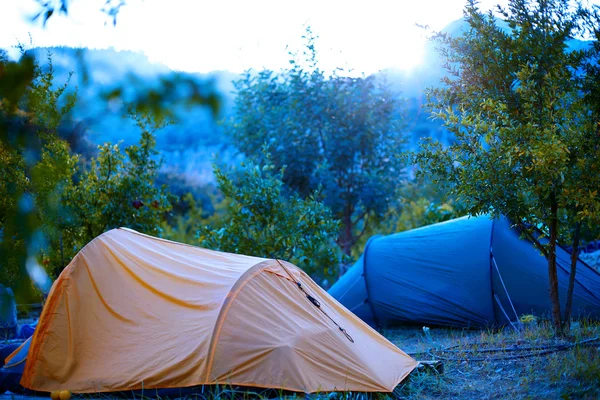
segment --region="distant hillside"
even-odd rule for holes
[[[88,151],[97,145],[109,141],[115,143],[121,140],[125,146],[134,143],[139,139],[139,131],[130,120],[123,118],[123,105],[118,102],[107,102],[101,97],[101,93],[107,93],[118,87],[125,88],[124,97],[149,89],[158,85],[161,79],[174,72],[162,64],[151,63],[144,54],[127,51],[118,51],[110,49],[77,49],[65,47],[37,48],[28,51],[35,56],[43,67],[47,65],[46,60],[51,53],[56,83],[60,84],[65,82],[70,72],[73,73],[69,90],[78,90],[78,102],[73,112],[76,127],[65,127],[65,130],[73,130],[85,136],[85,140],[81,141],[81,151]],[[181,106],[174,111],[177,117],[176,124],[164,128],[157,134],[157,146],[165,162],[165,170],[186,175],[193,183],[203,183],[212,180],[212,169],[213,153],[218,153],[227,158],[233,157],[233,151],[216,120],[212,116],[208,107],[195,106],[190,108]],[[212,83],[222,98],[222,108],[220,118],[227,118],[231,113],[233,102],[233,80],[237,79],[237,75],[224,71],[220,71],[207,74],[183,74],[186,78],[190,78],[200,83]]]
[[[140,135],[137,128],[122,116],[123,108],[117,103],[108,103],[99,95],[118,86],[124,86],[130,94],[156,85],[161,78],[173,72],[166,66],[150,62],[143,54],[127,51],[84,49],[76,49],[64,47],[36,48],[30,51],[44,66],[48,53],[52,54],[53,65],[57,84],[66,81],[69,72],[73,72],[70,88],[78,90],[78,102],[73,114],[77,127],[77,134],[85,134],[85,139],[93,146],[107,141],[114,142],[123,141],[124,145],[135,143]],[[222,128],[205,107],[186,108],[177,109],[178,123],[162,130],[157,137],[157,146],[165,162],[165,170],[183,175],[194,183],[204,183],[212,180],[212,168],[213,154],[218,153],[221,161],[228,161],[237,155],[235,150],[223,133]],[[424,68],[409,76],[384,72],[394,89],[399,91],[406,99],[406,128],[412,147],[422,136],[431,136],[444,140],[445,131],[438,122],[429,120],[422,108],[422,94],[425,87],[430,86],[440,77],[440,68]],[[220,118],[231,117],[234,100],[234,81],[240,76],[223,70],[209,74],[184,74],[201,82],[212,81],[222,97],[223,107]]]
[[[77,89],[80,103],[76,108],[74,116],[88,123],[90,138],[95,144],[108,140],[123,139],[127,144],[131,140],[127,126],[121,126],[119,122],[112,119],[121,115],[121,111],[116,104],[105,104],[99,94],[120,86],[126,89],[125,95],[138,91],[154,87],[159,83],[160,79],[174,72],[162,64],[151,63],[144,54],[126,51],[87,49],[76,49],[65,47],[54,47],[50,48],[36,48],[29,51],[45,66],[47,55],[51,54],[57,85],[67,80],[69,72],[73,73],[70,89]],[[184,113],[183,117],[176,128],[181,134],[175,136],[197,136],[195,140],[202,144],[215,141],[220,143],[220,138],[213,138],[215,135],[212,118],[209,118],[208,109],[200,108],[193,110],[176,110]],[[201,82],[213,82],[215,87],[224,97],[222,118],[231,111],[233,97],[229,94],[233,91],[232,81],[238,76],[227,72],[214,72],[210,74],[196,74],[182,73],[185,77]],[[103,129],[102,122],[97,120],[99,117],[108,124],[109,129]],[[180,139],[171,134],[168,142]],[[162,145],[168,146],[169,142]]]

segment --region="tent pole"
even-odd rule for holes
[[[512,327],[514,328],[517,333],[519,330],[513,323],[507,314],[498,297],[497,294],[494,294],[494,298],[496,301],[499,307]]]
[[[372,302],[368,283],[367,272],[367,253],[370,243],[381,235],[373,235],[367,242],[363,251],[363,275],[365,283],[365,287],[367,296],[367,300],[366,301],[370,308],[372,312],[373,318],[374,323],[376,328],[382,329],[375,311],[375,308]]]
[[[509,294],[505,285],[494,257],[492,253],[492,260],[497,272],[505,292],[510,305],[517,319],[518,322],[519,318],[519,317],[516,311]]]

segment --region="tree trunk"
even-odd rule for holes
[[[344,254],[350,256],[351,254],[351,249],[353,244],[352,229],[352,217],[350,214],[346,214],[344,219],[345,219],[343,228],[343,245],[342,250]]]
[[[552,318],[556,336],[563,336],[561,315],[560,310],[560,305],[557,274],[556,263],[556,251],[558,224],[558,207],[555,196],[552,196],[551,203],[550,237],[548,263],[549,285],[549,291],[552,308]]]
[[[351,216],[346,213],[342,216],[342,223],[337,243],[344,255],[349,256],[351,255],[351,249],[353,244],[352,229],[352,221]],[[339,265],[338,278],[345,274],[349,266],[342,261]]]
[[[571,264],[567,297],[565,308],[564,319],[564,329],[567,333],[570,329],[570,323],[572,308],[572,300],[575,280],[578,257],[581,225],[579,221],[575,227],[572,245]]]

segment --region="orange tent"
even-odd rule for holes
[[[109,231],[93,240],[78,253],[53,285],[31,343],[21,383],[26,388],[38,391],[70,390],[75,393],[105,392],[218,384],[226,384],[307,392],[346,390],[359,391],[390,391],[415,368],[416,362],[338,303],[297,267],[284,261],[212,251],[156,238],[123,228]]]

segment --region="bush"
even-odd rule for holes
[[[302,268],[316,279],[330,277],[336,273],[339,260],[335,237],[339,229],[339,222],[333,219],[331,212],[320,200],[317,191],[304,200],[295,194],[285,195],[282,179],[283,169],[275,173],[273,164],[267,162],[262,168],[252,163],[242,166],[242,170],[229,177],[216,166],[215,170],[218,186],[228,200],[226,217],[220,226],[205,226],[200,229],[199,241],[202,246],[216,250],[251,255],[260,257],[281,259],[292,262]]]

